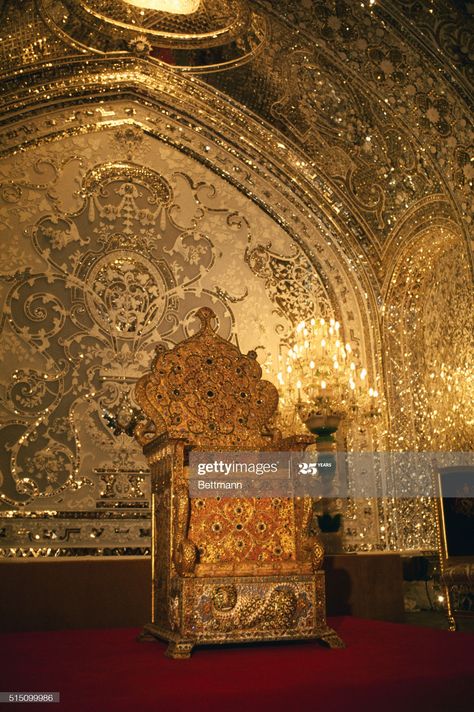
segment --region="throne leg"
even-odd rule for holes
[[[174,640],[169,642],[167,649],[165,653],[166,657],[177,659],[186,659],[190,658],[195,642],[193,641],[183,639],[181,640]]]
[[[458,625],[455,618],[454,617],[451,612],[451,614],[448,614],[448,630],[452,632],[456,632],[458,629]]]
[[[179,633],[175,633],[161,628],[152,623],[145,625],[142,631],[136,639],[140,642],[146,642],[159,640],[168,642],[168,646],[165,652],[165,656],[176,659],[188,659],[197,641],[180,637]]]
[[[142,631],[138,634],[137,639],[138,642],[152,642],[158,639],[157,638],[157,637],[147,625],[145,625]]]
[[[458,625],[454,614],[453,599],[452,593],[450,587],[445,584],[444,587],[444,591],[446,603],[446,611],[448,622],[448,630],[455,633],[458,629]]]
[[[325,646],[331,648],[345,648],[345,644],[343,641],[334,630],[328,627],[322,634],[318,635],[318,640]]]

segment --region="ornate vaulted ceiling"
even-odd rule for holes
[[[22,96],[25,105],[46,101],[42,88],[51,89],[51,100],[68,84],[71,98],[85,92],[107,95],[117,86],[152,84],[151,78],[170,68],[189,78],[178,87],[182,97],[189,92],[188,113],[196,115],[195,87],[208,84],[251,111],[305,156],[310,165],[297,173],[310,176],[313,169],[332,189],[354,217],[353,244],[361,247],[380,279],[385,272],[395,232],[427,196],[440,195],[446,200],[445,217],[453,220],[467,239],[472,210],[471,120],[473,35],[468,10],[447,0],[422,3],[407,0],[351,3],[336,0],[288,2],[204,2],[194,15],[174,15],[136,8],[118,0],[39,0],[21,4],[4,2],[2,14],[6,35],[2,56],[6,109]],[[27,97],[19,89],[18,74],[27,90]],[[286,146],[279,147],[283,164]]]

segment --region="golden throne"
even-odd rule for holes
[[[136,401],[148,418],[136,427],[135,434],[150,464],[152,489],[152,622],[145,626],[141,639],[159,638],[169,642],[167,656],[186,659],[197,644],[303,639],[318,639],[331,647],[343,647],[343,642],[326,623],[324,573],[321,569],[323,549],[319,540],[311,534],[312,502],[307,497],[190,498],[187,460],[192,449],[212,452],[234,450],[272,451],[301,450],[313,440],[302,435],[283,439],[278,430],[270,430],[268,423],[278,407],[278,392],[272,384],[264,380],[254,352],[244,356],[236,346],[218,336],[210,325],[215,315],[209,308],[201,308],[197,313],[201,326],[199,332],[170,350],[158,348],[150,371],[137,382],[135,392]]]

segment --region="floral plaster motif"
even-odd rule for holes
[[[77,549],[109,545],[115,550],[120,539],[112,535],[111,523],[91,529],[90,520],[99,511],[121,510],[123,546],[142,552],[149,542],[149,526],[143,518],[148,507],[147,469],[138,445],[124,434],[114,435],[108,426],[108,414],[126,414],[134,408],[131,392],[134,382],[149,366],[157,343],[174,344],[195,331],[194,310],[208,303],[218,316],[220,333],[227,338],[240,338],[245,349],[258,348],[261,360],[277,361],[279,336],[298,315],[278,285],[283,278],[294,279],[300,290],[292,302],[327,311],[328,298],[313,266],[287,235],[257,208],[245,215],[248,204],[235,191],[189,161],[187,167],[196,173],[189,176],[177,151],[163,146],[160,155],[147,164],[136,162],[144,153],[155,157],[155,142],[124,128],[103,135],[99,146],[96,135],[66,139],[35,152],[36,164],[23,155],[2,165],[5,230],[16,238],[8,241],[8,259],[3,260],[0,280],[5,300],[0,357],[3,363],[2,436],[3,440],[2,491],[5,505],[22,510],[76,512],[83,523],[70,527],[70,520],[34,526],[25,539],[7,519],[8,538],[18,545],[67,545]],[[262,251],[273,264],[263,276],[248,255]],[[264,248],[254,234],[254,224],[271,238]],[[126,161],[121,158],[124,140],[129,148]],[[260,304],[256,320],[255,303]]]

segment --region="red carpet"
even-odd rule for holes
[[[346,617],[330,621],[348,645],[344,650],[328,650],[313,642],[303,643],[197,649],[190,660],[174,661],[163,657],[164,643],[136,643],[137,630],[129,629],[43,632],[0,635],[2,656],[0,671],[2,691],[60,691],[60,704],[2,705],[2,709],[23,710],[47,709],[56,712],[290,712],[321,710],[325,712],[426,712],[451,712],[472,709],[474,686],[474,635]]]

